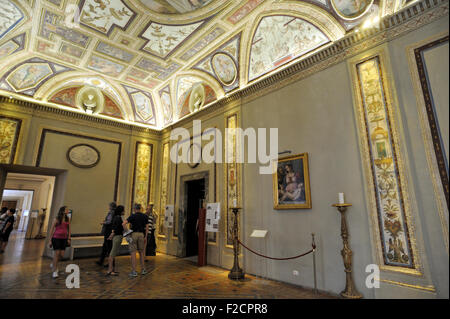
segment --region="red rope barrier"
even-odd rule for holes
[[[314,243],[312,245],[313,248],[309,251],[303,254],[297,256],[285,258],[279,258],[269,257],[256,252],[246,246],[238,239],[237,238],[238,243],[251,252],[259,256],[270,259],[275,260],[287,260],[296,259],[302,257],[311,253],[315,251],[316,247]]]

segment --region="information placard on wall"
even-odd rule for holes
[[[164,224],[166,228],[173,228],[174,216],[174,205],[167,205],[165,209],[165,215]]]
[[[208,203],[207,206],[206,216],[205,231],[208,232],[217,232],[219,231],[220,211],[220,203]]]

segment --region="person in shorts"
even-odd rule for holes
[[[7,246],[10,234],[12,232],[15,219],[14,220],[15,209],[12,208],[8,210],[3,227],[1,231],[0,236],[2,242],[1,244],[0,253],[3,253]]]
[[[141,275],[147,274],[144,263],[145,253],[145,246],[147,239],[149,227],[148,226],[149,222],[148,220],[148,216],[142,213],[142,208],[141,204],[135,204],[134,209],[135,213],[130,216],[123,224],[124,227],[129,223],[133,232],[131,235],[132,241],[129,245],[130,253],[131,257],[132,271],[129,275],[131,277],[137,277],[138,275],[136,271],[136,252],[139,252],[140,261],[141,269]]]
[[[51,241],[49,245],[54,251],[53,262],[51,265],[53,272],[52,278],[58,278],[58,262],[64,257],[64,253],[66,248],[70,242],[71,238],[70,221],[68,216],[69,210],[66,206],[62,206],[59,210],[57,216],[54,220],[50,230],[50,235]]]
[[[124,213],[124,206],[120,205],[116,207],[113,213],[112,220],[112,227],[110,237],[109,235],[108,240],[112,242],[111,247],[112,247],[109,256],[109,267],[107,275],[110,276],[118,276],[117,267],[115,261],[115,257],[116,257],[120,249],[123,237],[123,232],[124,230],[122,216]]]

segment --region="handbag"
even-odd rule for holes
[[[125,237],[125,238],[129,245],[130,244],[131,244],[133,240],[132,239],[131,234],[133,233],[133,229],[132,231],[131,229],[123,233],[123,237]]]

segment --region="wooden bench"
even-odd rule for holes
[[[78,237],[72,238],[72,241],[71,246],[69,250],[69,256],[70,260],[74,260],[75,250],[83,249],[100,248],[100,250],[103,245],[103,240],[105,239],[101,236],[97,236],[93,237]],[[120,255],[120,251],[125,251],[125,248],[127,249],[126,251],[128,251],[128,242],[124,239],[123,239],[119,253]],[[88,257],[92,257],[101,255],[98,253],[92,256],[86,256]]]

